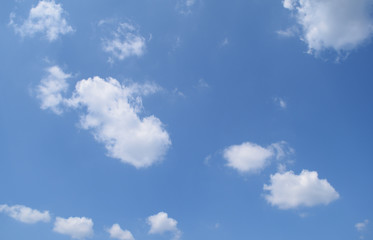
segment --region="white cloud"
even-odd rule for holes
[[[151,228],[149,231],[149,234],[162,234],[166,232],[172,232],[174,235],[174,239],[179,239],[181,235],[181,231],[177,228],[177,222],[175,219],[169,218],[167,213],[163,212],[159,212],[158,214],[154,215],[148,217],[147,221]]]
[[[280,173],[276,173],[275,175],[271,175],[270,180],[270,185],[264,185],[264,190],[270,193],[264,196],[271,205],[279,207],[281,209],[289,209],[303,206],[306,207],[310,207],[321,204],[326,205],[339,198],[339,195],[326,179],[318,179],[318,173],[314,171],[303,170],[298,176],[291,171]]]
[[[185,5],[188,7],[193,6],[195,4],[196,0],[185,0]]]
[[[57,217],[55,222],[54,225],[53,231],[54,231],[61,234],[68,235],[75,239],[84,239],[93,236],[93,224],[94,226],[92,219],[87,218],[83,217],[82,218],[76,217],[70,217],[66,219],[59,217]]]
[[[349,51],[357,47],[366,41],[371,37],[373,29],[373,21],[370,13],[373,1],[371,0],[283,0],[283,6],[291,11],[295,15],[297,22],[302,28],[301,39],[308,45],[309,53],[317,53],[324,50],[332,49],[339,53]],[[282,32],[285,34],[291,33],[289,32]]]
[[[288,9],[292,10],[294,9],[294,5],[295,5],[297,0],[283,0],[283,6]]]
[[[356,227],[357,231],[361,232],[365,230],[367,225],[369,224],[369,220],[365,219],[367,220],[365,220],[362,222],[356,223],[355,225],[355,229]]]
[[[210,165],[210,162],[212,158],[212,157],[211,153],[210,155],[206,156],[204,159],[203,163],[208,166]]]
[[[81,125],[83,129],[88,129],[92,131],[96,140],[105,144],[107,150],[110,157],[117,158],[138,168],[147,167],[158,161],[162,160],[165,153],[171,144],[168,133],[164,130],[162,122],[154,116],[145,117],[141,119],[138,115],[142,109],[142,100],[140,96],[152,93],[158,90],[156,86],[147,84],[145,85],[135,85],[129,86],[121,85],[117,80],[110,78],[105,80],[99,77],[95,77],[80,81],[76,84],[76,88],[72,98],[68,102],[71,107],[85,109],[86,113],[81,115]]]
[[[6,214],[14,219],[24,223],[33,224],[39,222],[49,222],[51,217],[48,211],[41,212],[37,210],[21,205],[7,206],[9,205],[0,205],[0,213],[2,212]]]
[[[356,230],[358,231],[360,235],[360,239],[364,239],[365,237],[367,226],[369,224],[369,220],[365,219],[367,220],[365,220],[362,222],[356,223],[355,226]]]
[[[99,77],[84,79],[78,82],[71,98],[65,98],[61,95],[68,87],[66,80],[70,75],[64,73],[59,67],[55,66],[48,69],[49,75],[43,79],[37,89],[39,99],[41,99],[41,109],[50,109],[56,113],[61,115],[63,107],[77,109],[81,113],[80,124],[83,129],[91,130],[97,142],[104,143],[110,157],[117,158],[124,162],[135,166],[136,168],[147,167],[157,162],[162,160],[171,143],[169,136],[162,123],[159,119],[154,116],[140,117],[143,107],[141,97],[147,95],[157,92],[161,89],[153,84],[132,84],[127,86],[120,83],[113,78],[103,79]]]
[[[198,85],[197,83],[196,88],[209,88],[210,87],[208,83],[202,78],[201,77],[198,81]]]
[[[15,32],[19,34],[23,37],[28,36],[32,37],[37,33],[43,33],[49,41],[53,41],[58,39],[59,35],[63,35],[74,31],[72,27],[68,23],[64,16],[65,12],[61,5],[62,4],[56,4],[54,0],[40,0],[36,7],[31,8],[28,18],[20,25],[19,25],[14,22],[15,14],[11,12],[10,19],[10,25],[14,27]]]
[[[41,101],[41,109],[50,109],[57,114],[61,114],[62,112],[61,105],[64,100],[62,93],[66,92],[68,88],[68,84],[66,80],[72,75],[64,73],[58,66],[54,66],[47,69],[48,76],[42,79],[37,89],[37,96]]]
[[[122,60],[131,56],[136,56],[140,57],[144,54],[146,46],[145,42],[145,38],[139,34],[135,26],[128,23],[120,23],[116,30],[112,32],[112,38],[103,38],[103,51],[110,53],[113,57],[117,59]],[[111,57],[108,61],[114,61]],[[101,21],[99,25],[102,25]]]
[[[181,97],[186,97],[184,93],[177,88],[174,88],[172,92],[173,94],[178,96]]]
[[[284,30],[279,30],[275,32],[280,36],[285,37],[293,37],[298,34],[299,34],[299,29],[295,26],[291,26],[293,27],[290,27]]]
[[[259,171],[265,167],[269,163],[269,159],[274,155],[273,151],[269,148],[267,149],[253,143],[246,142],[239,145],[234,145],[229,147],[225,149],[223,154],[224,158],[228,161],[227,165],[241,172],[255,172]]]
[[[227,166],[234,168],[240,172],[244,172],[253,173],[259,172],[267,166],[272,158],[280,159],[293,152],[293,150],[287,146],[287,143],[283,141],[271,144],[267,147],[262,147],[254,143],[249,142],[245,142],[239,145],[233,145],[228,147],[224,149],[223,156],[227,161]]]
[[[107,230],[109,232],[110,236],[110,238],[112,238],[120,240],[134,240],[134,238],[130,231],[126,230],[122,230],[119,224],[114,224],[111,228]]]
[[[274,97],[274,102],[280,107],[283,109],[286,109],[287,108],[287,104],[285,100],[281,98],[277,97],[275,99]]]

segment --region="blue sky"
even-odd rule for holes
[[[372,90],[373,34],[372,0],[317,0],[253,1],[165,0],[120,1],[6,0],[0,9],[0,65],[0,125],[0,239],[88,239],[151,240],[174,239],[304,239],[373,239],[372,145],[373,99]]]

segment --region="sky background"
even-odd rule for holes
[[[272,1],[244,0],[218,1],[206,0],[184,1],[180,0],[64,1],[7,0],[2,2],[0,10],[0,137],[0,239],[72,239],[73,235],[56,231],[56,218],[84,217],[93,221],[93,233],[74,238],[99,240],[111,238],[108,230],[115,223],[130,231],[134,239],[236,239],[277,239],[281,240],[334,239],[373,239],[373,173],[373,126],[372,66],[373,60],[371,0],[343,0],[341,4],[334,0],[327,0],[324,5],[317,0]],[[87,113],[86,106],[94,107],[80,98],[81,109],[61,102],[59,115],[50,108],[42,109],[42,103],[46,101],[39,91],[43,82],[56,76],[48,74],[48,69],[54,66],[70,76],[65,80],[68,85],[62,97],[67,101],[77,94],[74,86],[82,80],[98,76],[102,79],[114,78],[125,88],[137,85],[151,84],[155,89],[153,94],[138,94],[142,99],[141,110],[135,114],[140,120],[153,115],[161,121],[160,129],[169,136],[170,144],[163,142],[164,150],[153,150],[158,154],[147,167],[136,167],[125,159],[111,156],[104,143],[93,136],[96,129],[84,129],[79,117]],[[303,201],[285,209],[269,201],[263,185],[271,185],[271,176],[288,173],[298,177],[303,170],[318,172],[318,177],[311,186],[294,183],[300,190],[292,197],[310,196],[311,201],[308,205]],[[66,20],[65,33],[60,32],[51,40],[46,34],[48,27],[30,33],[25,24],[30,13],[40,2],[62,7],[61,18]],[[121,58],[105,48],[105,42],[116,36],[125,43],[127,36],[136,36],[142,47]],[[4,208],[19,205],[43,212],[49,210],[50,220],[28,223],[11,216]],[[149,216],[166,212],[169,220],[152,232]],[[226,154],[230,146],[245,147],[249,142],[253,148],[229,158]],[[231,163],[237,160],[250,168],[251,160],[257,160],[260,166],[251,170],[244,169]],[[331,29],[313,34],[312,28],[321,28],[320,21]],[[326,18],[321,14],[330,10],[343,15]],[[147,156],[148,148],[139,146],[139,153]],[[321,179],[326,179],[328,187],[320,190]],[[279,157],[276,142],[286,152]],[[297,9],[304,10],[311,21],[306,19]],[[287,193],[294,190],[285,187],[278,190]],[[267,158],[254,150],[269,153]],[[105,116],[99,119],[104,122],[112,116]],[[351,27],[346,23],[354,20],[356,24]],[[128,238],[111,236],[117,239],[132,240]],[[117,30],[125,22],[127,27]]]

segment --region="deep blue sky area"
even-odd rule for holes
[[[0,5],[0,239],[13,240],[117,239],[122,240],[194,239],[237,240],[257,239],[280,240],[373,239],[373,136],[373,89],[372,0],[303,0],[251,1],[175,0],[72,1],[62,0],[5,0]],[[82,224],[67,222],[62,228],[58,220],[82,219]],[[151,122],[152,130],[143,128],[151,115],[158,121]],[[122,235],[114,231],[113,224],[120,224]],[[154,90],[151,94],[143,93],[148,85]],[[106,91],[105,87],[116,90],[118,94]],[[94,224],[85,226],[87,218]],[[94,119],[85,125],[83,119]],[[55,35],[47,35],[52,28]]]

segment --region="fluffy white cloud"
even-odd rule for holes
[[[223,156],[227,161],[227,166],[231,167],[241,172],[255,173],[260,171],[264,168],[269,164],[271,159],[275,158],[279,159],[284,157],[288,154],[290,154],[293,150],[287,146],[286,142],[282,141],[283,142],[274,143],[267,147],[263,147],[251,142],[245,142],[239,145],[233,145],[228,147],[224,149]]]
[[[181,231],[177,228],[177,222],[174,218],[169,218],[167,213],[163,212],[159,212],[158,214],[154,215],[148,217],[147,221],[151,228],[149,231],[149,234],[162,234],[166,232],[170,232],[174,233],[174,239],[179,239],[181,235]]]
[[[68,235],[75,239],[82,239],[93,236],[93,224],[94,226],[92,219],[87,218],[83,217],[82,218],[76,217],[70,217],[66,219],[59,217],[57,217],[55,222],[54,225],[53,231],[54,231],[61,234]]]
[[[48,211],[41,212],[37,210],[21,205],[7,206],[9,205],[0,205],[0,212],[2,212],[6,214],[14,219],[22,222],[25,223],[31,224],[39,222],[49,222],[51,217]]]
[[[371,15],[372,0],[283,0],[283,6],[293,12],[296,17],[298,24],[302,27],[301,39],[308,45],[309,53],[316,53],[328,49],[332,49],[338,52],[338,53],[351,50],[363,43],[371,37],[373,29],[373,21]]]
[[[120,240],[134,240],[134,238],[130,231],[126,230],[122,230],[119,224],[114,224],[111,228],[107,230],[109,233],[111,238],[117,239]]]
[[[95,77],[84,80],[78,82],[73,96],[69,101],[69,105],[72,107],[85,109],[86,113],[81,115],[81,124],[82,128],[92,130],[96,140],[105,144],[110,157],[117,158],[138,168],[147,167],[156,162],[161,160],[171,143],[168,133],[163,129],[163,125],[159,119],[154,116],[145,117],[141,119],[138,115],[142,108],[142,104],[140,95],[145,95],[157,91],[157,87],[153,85],[139,85],[125,86],[120,84],[117,80],[110,78],[105,80],[99,77]]]
[[[120,60],[122,60],[131,56],[141,56],[144,54],[146,46],[145,42],[145,38],[139,34],[135,26],[128,23],[120,23],[116,30],[112,32],[112,38],[107,38],[103,39],[103,51],[110,53],[114,57]],[[113,61],[113,59],[111,58],[108,60]]]
[[[339,195],[326,179],[318,179],[318,172],[303,170],[298,176],[291,171],[271,175],[270,180],[270,185],[264,185],[264,190],[270,193],[264,196],[271,205],[279,207],[281,209],[287,209],[296,208],[301,206],[310,207],[321,204],[326,205],[339,198]]]
[[[159,91],[159,87],[151,84],[143,84],[145,85],[134,84],[126,86],[112,78],[104,79],[97,77],[85,79],[77,82],[75,89],[71,98],[65,98],[61,95],[68,87],[66,80],[70,75],[64,73],[59,67],[55,66],[48,69],[49,74],[47,78],[43,79],[37,90],[38,96],[41,100],[41,109],[50,109],[56,113],[61,114],[63,107],[81,110],[80,126],[84,129],[91,130],[97,142],[104,143],[110,157],[117,158],[138,168],[147,167],[161,160],[171,144],[170,138],[161,121],[154,116],[140,117],[139,115],[143,109],[141,96],[147,95]]]
[[[43,79],[41,81],[37,89],[37,96],[41,101],[41,109],[50,109],[57,114],[62,114],[61,104],[64,100],[62,93],[66,92],[68,88],[68,84],[66,80],[72,75],[64,73],[58,66],[54,66],[47,69],[48,75]]]
[[[62,4],[56,4],[54,0],[40,0],[36,7],[31,8],[28,18],[20,25],[19,25],[14,22],[15,15],[13,12],[10,17],[10,25],[14,27],[16,33],[20,34],[22,37],[35,35],[36,33],[40,33],[44,34],[49,41],[53,41],[57,39],[59,35],[63,35],[68,33],[73,32],[73,28],[68,24],[64,16],[65,12],[61,5]]]

